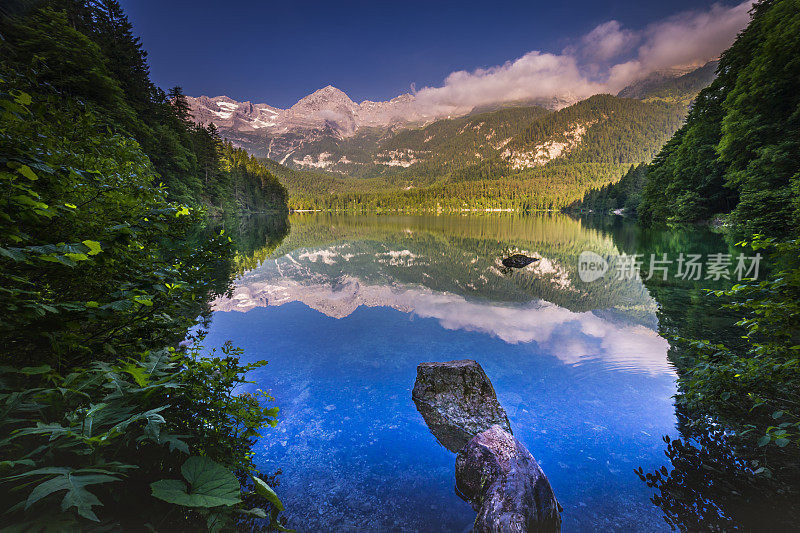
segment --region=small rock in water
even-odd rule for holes
[[[422,363],[417,368],[417,376],[412,394],[415,405],[433,434],[441,444],[451,451],[458,452],[472,437],[494,425],[498,425],[507,431],[512,432],[505,411],[498,401],[493,386],[480,365],[475,360],[460,360],[458,361]]]
[[[540,259],[531,257],[521,254],[515,254],[510,256],[503,259],[502,263],[505,267],[514,268],[523,268],[534,262]]]
[[[474,533],[557,533],[561,531],[561,508],[545,475],[534,458],[521,442],[499,426],[495,425],[471,439],[465,447],[458,453],[456,461],[456,493],[478,512],[473,529]]]

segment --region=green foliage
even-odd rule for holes
[[[256,365],[240,366],[236,357],[210,359],[199,357],[200,347],[187,354],[166,350],[144,353],[140,359],[132,358],[111,363],[100,362],[64,375],[47,366],[0,369],[2,411],[0,451],[5,459],[0,470],[3,511],[10,514],[13,523],[26,530],[71,523],[76,529],[89,527],[87,520],[108,527],[138,527],[147,523],[158,529],[172,529],[206,521],[206,515],[178,512],[153,498],[181,506],[200,507],[234,506],[242,502],[242,489],[233,471],[245,477],[254,469],[246,452],[233,453],[231,443],[238,440],[247,445],[259,429],[275,424],[276,408],[261,408],[253,396],[233,394],[233,386],[244,382],[244,374]],[[182,464],[180,470],[192,489],[188,492],[184,482],[166,478]],[[205,388],[199,385],[211,375],[223,374],[227,377]],[[276,496],[270,495],[267,503],[275,508]],[[190,450],[205,455],[185,458]],[[203,452],[213,451],[218,463]],[[205,408],[194,408],[202,402]]]
[[[202,230],[203,212],[168,200],[167,190],[154,184],[157,174],[138,142],[104,123],[99,107],[83,104],[63,92],[40,88],[38,76],[3,70],[0,87],[0,182],[6,193],[0,215],[0,331],[3,341],[3,367],[0,373],[0,510],[13,530],[203,529],[239,528],[240,522],[268,516],[267,510],[239,503],[197,511],[152,497],[150,483],[174,478],[189,453],[217,474],[225,469],[229,496],[236,476],[247,485],[253,468],[251,444],[262,429],[275,425],[277,408],[262,405],[268,395],[237,392],[247,371],[263,364],[239,365],[240,352],[226,345],[221,356],[200,357],[200,346],[187,354],[171,349],[202,316],[209,316],[208,302],[229,289],[233,247],[225,234]],[[201,487],[206,498],[216,495],[195,474],[191,490]],[[236,483],[237,498],[252,505],[250,494]],[[277,528],[274,500],[264,502]]]
[[[0,249],[2,305],[0,309],[0,329],[13,360],[23,361],[34,355],[49,364],[80,364],[105,353],[111,355],[127,349],[142,350],[179,338],[202,311],[202,302],[226,288],[225,280],[215,285],[206,282],[227,253],[228,241],[217,235],[198,248],[187,239],[201,218],[201,214],[169,203],[163,190],[152,186],[153,169],[134,141],[107,131],[77,105],[46,97],[23,106],[30,96],[10,87],[23,81],[6,79],[0,87],[0,97],[16,114],[7,112],[0,130],[0,161],[6,169],[0,173],[4,189],[15,192],[6,196],[0,221]]]
[[[7,66],[18,72],[30,72],[40,92],[47,88],[61,100],[81,101],[91,111],[98,123],[110,127],[114,133],[134,138],[152,165],[151,181],[155,184],[163,183],[170,199],[194,206],[208,205],[212,212],[243,213],[286,209],[286,196],[275,179],[262,170],[243,172],[238,166],[232,171],[223,168],[222,144],[214,126],[193,125],[185,97],[180,87],[173,87],[168,94],[151,83],[145,52],[116,0],[97,2],[85,0],[48,0],[39,4],[36,9],[12,9],[16,15],[0,18],[0,48]]]
[[[228,202],[233,202],[236,206],[235,212],[263,212],[265,206],[283,206],[287,205],[288,195],[286,189],[274,175],[256,158],[241,148],[235,148],[231,143],[226,141],[221,146],[219,152],[219,159],[221,168],[227,175],[226,187],[216,191],[215,195],[223,206]]]
[[[636,215],[640,205],[644,186],[647,181],[648,166],[643,163],[637,166],[631,166],[627,173],[617,182],[606,185],[598,189],[593,189],[587,192],[581,200],[570,205],[565,210],[569,212],[607,213],[621,208],[626,215]]]
[[[699,95],[685,125],[664,148],[649,169],[640,215],[644,223],[707,220],[718,214],[730,214],[729,218],[743,234],[758,232],[774,235],[793,235],[799,227],[797,193],[800,181],[800,98],[798,88],[800,76],[800,9],[796,0],[762,0],[754,5],[752,21],[720,59],[717,79]]]
[[[404,130],[378,141],[371,157],[376,161],[398,158],[413,159],[406,168],[396,166],[394,171],[366,173],[370,178],[352,178],[317,172],[292,171],[272,162],[272,167],[290,190],[290,205],[297,209],[383,210],[435,210],[450,211],[496,209],[532,210],[562,208],[581,198],[585,191],[617,181],[630,165],[647,161],[680,125],[685,111],[685,106],[643,102],[607,95],[598,95],[551,114],[537,107],[505,109],[435,122],[423,128]],[[535,153],[546,144],[565,142],[576,127],[586,128],[579,141],[559,157],[522,168],[515,168],[510,159],[512,153]]]
[[[691,367],[681,379],[682,391],[678,398],[679,403],[689,409],[702,412],[727,427],[732,428],[752,446],[784,448],[796,460],[800,453],[800,349],[796,342],[800,336],[800,241],[777,242],[774,238],[756,237],[752,244],[753,249],[773,253],[772,257],[782,266],[768,280],[743,282],[716,294],[733,298],[733,302],[726,305],[744,316],[738,323],[745,331],[746,349],[733,351],[722,344],[692,341],[691,347],[699,357],[697,364]]]
[[[723,103],[725,114],[721,126],[721,137],[718,149],[720,158],[727,166],[726,183],[739,192],[740,201],[732,214],[732,220],[749,232],[762,232],[772,235],[783,235],[800,230],[800,206],[796,194],[800,185],[800,72],[800,4],[795,0],[761,1],[754,9],[753,21],[747,32],[747,54],[740,57],[724,58],[729,63],[736,63],[737,77]],[[738,55],[738,48],[732,48],[726,55]]]
[[[767,279],[743,281],[729,288],[706,292],[705,298],[714,300],[707,306],[718,307],[720,297],[725,308],[741,319],[736,323],[744,332],[743,339],[717,331],[700,321],[672,320],[673,333],[700,335],[716,334],[716,339],[699,341],[679,338],[670,350],[679,372],[676,402],[682,439],[667,439],[667,455],[673,468],[646,474],[639,469],[639,476],[658,492],[652,500],[663,509],[668,522],[681,530],[744,531],[777,530],[796,524],[800,457],[800,349],[800,241],[779,242],[772,238],[756,237],[751,244],[753,250],[766,255],[775,269]]]
[[[224,467],[206,457],[194,456],[187,459],[181,467],[181,472],[185,481],[170,479],[159,480],[150,484],[153,496],[166,502],[189,507],[206,507],[231,506],[241,502],[240,495],[240,486],[236,477]]]

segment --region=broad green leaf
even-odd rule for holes
[[[184,482],[177,480],[161,480],[151,484],[152,495],[161,500],[189,507],[205,507],[230,506],[241,502],[240,496],[241,492],[239,483],[235,476],[229,470],[208,458],[195,456],[186,460],[181,469],[183,476],[189,483],[189,489]]]
[[[90,240],[82,240],[82,244],[89,248],[88,255],[94,255],[98,254],[103,250],[99,242]]]
[[[145,368],[136,364],[130,363],[125,363],[121,368],[122,371],[130,375],[134,380],[140,387],[145,387],[149,382],[149,375]]]
[[[119,481],[119,477],[102,474],[76,474],[72,471],[43,482],[35,487],[28,497],[25,504],[25,510],[38,501],[52,494],[63,490],[67,491],[61,503],[62,510],[66,510],[75,506],[78,514],[93,521],[100,521],[92,510],[92,506],[101,506],[102,504],[95,495],[86,490],[87,486]]]
[[[14,91],[11,93],[14,97],[15,102],[22,105],[29,105],[32,103],[32,99],[29,94],[22,91]]]
[[[133,300],[138,303],[144,305],[150,308],[153,304],[152,300],[149,298],[141,296],[137,296],[133,298]]]
[[[254,476],[252,477],[254,484],[255,492],[266,499],[280,512],[284,512],[284,507],[278,496],[271,487],[258,477]]]
[[[16,262],[20,262],[25,260],[25,255],[16,249],[9,249],[0,247],[0,255],[8,258]]]
[[[23,367],[19,368],[7,367],[3,367],[3,371],[8,372],[12,372],[27,375],[35,375],[44,374],[53,370],[49,365],[40,365],[42,366],[30,367]]]
[[[179,435],[175,435],[160,433],[158,440],[159,444],[168,444],[170,451],[174,451],[177,450],[188,455],[189,451],[188,445],[184,441],[179,438]]]
[[[217,533],[223,530],[223,529],[226,524],[226,519],[221,515],[217,513],[212,513],[207,517],[206,524],[209,533]]]
[[[35,466],[35,461],[28,459],[24,459],[16,461],[0,461],[0,468],[12,468],[18,465],[31,466]]]
[[[243,514],[245,514],[258,517],[264,519],[268,518],[267,512],[263,509],[259,508],[252,508],[247,510],[243,509],[238,510]]]
[[[189,497],[186,484],[180,480],[170,479],[166,479],[151,483],[151,493],[153,497],[157,498],[170,503],[174,503],[182,505],[188,505],[183,501]]]
[[[17,172],[18,172],[29,180],[34,181],[38,180],[38,178],[31,168],[26,165],[22,165],[17,168]]]

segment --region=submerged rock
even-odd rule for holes
[[[511,268],[523,268],[536,261],[539,261],[539,258],[535,258],[531,257],[521,254],[515,254],[510,256],[503,259],[502,262],[503,266]]]
[[[458,453],[456,461],[456,493],[478,512],[474,525],[474,533],[518,533],[529,532],[556,533],[561,531],[561,508],[545,475],[534,458],[521,442],[499,426],[495,425],[471,439],[465,447]]]
[[[422,363],[417,368],[417,376],[412,395],[415,405],[433,434],[441,444],[451,451],[457,452],[467,444],[471,438],[496,424],[510,433],[511,429],[506,413],[497,400],[494,388],[480,365],[475,360],[460,360],[458,361]]]

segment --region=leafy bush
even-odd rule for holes
[[[712,291],[716,296],[729,298],[733,302],[725,305],[741,313],[738,325],[744,328],[743,346],[735,346],[736,339],[720,342],[679,339],[685,359],[678,383],[679,392],[675,399],[683,438],[667,442],[666,454],[674,468],[645,474],[640,468],[638,473],[642,480],[658,491],[652,500],[663,509],[668,523],[683,530],[731,531],[737,529],[752,531],[776,530],[797,524],[800,465],[800,240],[780,241],[756,235],[749,245],[768,256],[775,271],[765,280],[746,280],[727,290]]]
[[[13,74],[0,81],[0,107],[3,111],[0,129],[0,186],[6,191],[0,221],[0,331],[10,358],[24,362],[35,356],[42,363],[69,366],[131,350],[140,351],[179,341],[203,309],[208,299],[227,289],[228,248],[228,239],[220,234],[196,243],[191,234],[202,221],[202,213],[169,203],[162,188],[151,185],[156,180],[152,168],[134,140],[112,133],[89,112],[75,102],[52,95],[32,96],[13,87],[35,85]]]
[[[170,349],[146,353],[142,358],[122,360],[115,363],[96,362],[88,369],[78,369],[63,376],[49,366],[1,368],[0,431],[8,437],[0,440],[2,508],[21,531],[66,528],[85,529],[94,522],[103,527],[124,528],[142,526],[169,530],[205,521],[210,530],[218,530],[239,516],[268,517],[264,508],[245,509],[242,505],[243,491],[234,471],[243,479],[253,474],[248,445],[261,427],[274,426],[277,408],[262,408],[254,395],[234,395],[234,386],[243,383],[245,372],[264,363],[241,366],[237,357],[211,358],[199,357],[199,347],[186,355]],[[267,504],[274,511],[282,508],[278,498],[257,476],[254,487],[267,495]],[[191,489],[182,481],[170,479],[180,471]],[[209,375],[223,377],[211,381]]]
[[[5,70],[0,78],[0,184],[5,192],[0,213],[0,330],[3,358],[0,374],[0,509],[3,523],[18,531],[128,529],[183,530],[239,528],[242,522],[269,518],[273,526],[282,528],[276,517],[283,508],[274,492],[254,472],[250,447],[261,429],[275,424],[276,408],[262,406],[268,395],[237,393],[247,371],[263,364],[239,365],[239,351],[226,344],[220,356],[201,357],[199,346],[186,354],[173,348],[209,310],[208,301],[229,289],[232,252],[227,236],[202,230],[203,213],[168,201],[148,160],[134,140],[112,131],[79,101],[37,86],[36,77]]]

